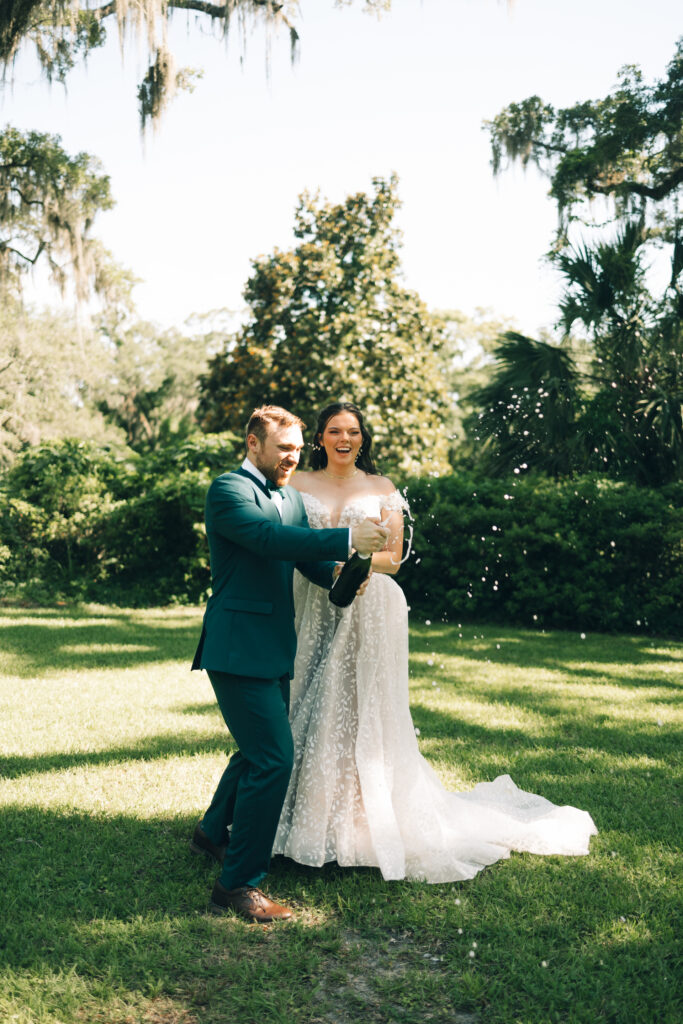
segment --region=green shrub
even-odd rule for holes
[[[243,443],[232,434],[194,438],[142,457],[126,449],[99,448],[85,442],[70,440],[42,445],[24,453],[2,480],[3,499],[0,511],[0,592],[6,596],[20,592],[29,597],[68,597],[145,604],[200,600],[210,583],[207,547],[202,527],[204,498],[212,477],[237,463]]]
[[[107,516],[102,516],[96,532],[98,548],[106,554],[105,572],[107,600],[117,597],[129,603],[165,603],[202,599],[210,584],[208,550],[202,525],[205,494],[211,479],[209,472],[183,471],[177,477],[163,477],[155,482],[147,481],[147,486],[127,501],[118,503]]]
[[[412,478],[405,483],[415,525],[413,552],[398,576],[411,606],[434,618],[480,620],[609,631],[642,631],[683,636],[683,483],[655,491],[591,476],[559,482],[541,478],[516,478],[507,482],[456,474],[437,478]],[[72,440],[49,444],[27,451],[4,477],[0,507],[0,595],[22,594],[39,599],[70,597],[137,605],[202,601],[210,585],[208,553],[203,527],[204,496],[212,478],[240,462],[243,442],[233,435],[202,436],[141,456]]]
[[[537,624],[551,627],[631,631],[640,629],[673,635],[683,634],[683,485],[675,484],[658,491],[592,477],[561,481],[528,478],[505,482],[455,475],[442,478],[411,479],[406,488],[415,522],[414,551],[398,578],[412,606],[449,619],[458,618]]]

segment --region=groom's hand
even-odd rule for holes
[[[383,549],[389,536],[389,530],[369,519],[365,519],[359,524],[352,528],[352,546],[362,555],[366,556]]]

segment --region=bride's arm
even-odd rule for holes
[[[399,511],[383,512],[382,521],[391,530],[385,549],[372,555],[372,571],[376,572],[395,575],[399,568],[402,556],[403,534],[403,514]]]

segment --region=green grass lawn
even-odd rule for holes
[[[432,624],[420,619],[412,628],[412,709],[423,752],[450,788],[462,787],[509,772],[520,787],[590,811],[599,829],[587,858],[514,856],[466,882],[443,885],[384,882],[375,869],[305,868],[277,857],[265,888],[297,910],[295,922],[266,928],[205,912],[216,870],[189,853],[189,836],[223,768],[229,743],[205,674],[188,673],[201,615],[197,609],[126,610],[89,606],[78,609],[0,610],[0,1021],[21,1024],[288,1024],[389,1022],[681,1024],[680,748],[683,644],[643,638]]]

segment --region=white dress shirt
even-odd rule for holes
[[[268,480],[263,473],[259,470],[251,460],[247,457],[242,464],[241,468],[249,473],[267,488]],[[269,496],[273,502],[280,517],[282,520],[282,505],[283,499],[281,494],[276,491],[268,491]]]

